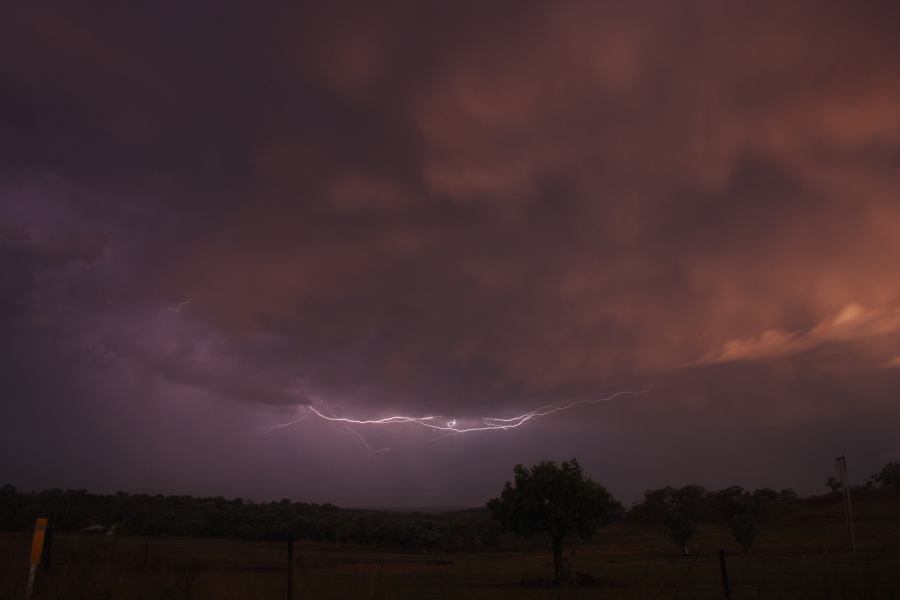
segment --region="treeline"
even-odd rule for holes
[[[56,532],[82,532],[93,526],[108,527],[117,534],[143,536],[223,537],[253,540],[279,540],[292,536],[296,539],[362,544],[412,551],[427,551],[488,546],[496,544],[499,538],[499,529],[484,509],[461,510],[439,514],[410,513],[340,508],[330,504],[303,503],[286,500],[257,503],[239,498],[177,496],[119,493],[108,495],[91,494],[85,490],[52,489],[38,492],[20,493],[9,483],[0,488],[0,531],[31,531],[37,517],[48,517]]]
[[[411,551],[470,549],[497,545],[502,529],[485,508],[431,514],[338,508],[334,505],[296,502],[286,500],[259,503],[238,498],[149,495],[120,492],[110,495],[93,494],[83,490],[52,489],[39,492],[20,493],[10,483],[0,487],[0,531],[31,531],[37,517],[47,517],[57,532],[81,532],[92,526],[102,526],[123,535],[148,536],[223,537],[253,540],[299,539],[362,544]],[[625,519],[638,524],[649,525],[664,533],[686,553],[701,523],[712,522],[727,526],[738,543],[749,551],[758,532],[769,521],[795,510],[801,499],[790,489],[778,491],[766,488],[751,491],[735,486],[712,492],[694,484],[679,488],[667,487],[645,492],[643,499],[628,510],[609,515],[611,521]],[[888,463],[867,485],[900,489],[900,463]],[[830,478],[825,484],[836,492],[835,482]]]
[[[21,493],[8,484],[0,488],[0,531],[27,531],[33,528],[36,517],[48,517],[57,532],[76,533],[101,526],[122,535],[147,536],[222,537],[255,540],[299,539],[362,544],[411,551],[429,551],[494,546],[500,541],[501,528],[483,508],[432,514],[338,508],[331,504],[302,503],[286,500],[259,503],[238,498],[149,495],[120,492],[110,495],[92,494],[85,490],[52,489],[38,492]],[[669,487],[646,491],[643,501],[628,510],[610,515],[613,521],[623,519],[656,527],[686,551],[700,522],[721,521],[742,532],[735,535],[748,549],[760,522],[790,512],[798,500],[794,491],[762,489],[751,492],[736,486],[713,492],[691,485],[680,488]]]
[[[681,488],[668,487],[645,492],[642,502],[632,507],[628,513],[629,520],[652,525],[661,533],[666,533],[687,555],[690,542],[696,534],[699,523],[706,521],[722,523],[729,528],[735,540],[748,552],[753,544],[759,530],[769,520],[782,516],[795,509],[800,499],[792,489],[777,490],[766,488],[750,491],[738,486],[733,486],[717,491],[709,491],[700,486],[689,485]],[[900,489],[900,462],[889,462],[877,473],[871,476],[865,486],[851,486],[850,491],[857,493],[873,487]],[[834,495],[840,492],[843,484],[833,477],[828,477],[824,483]]]
[[[744,548],[745,552],[750,550],[762,522],[784,515],[795,509],[800,499],[792,489],[775,490],[766,488],[749,491],[739,486],[733,486],[717,491],[709,491],[698,485],[689,485],[681,488],[668,487],[645,492],[643,501],[630,509],[627,516],[630,520],[654,526],[659,531],[666,534],[685,554],[689,554],[689,544],[695,535],[701,522],[718,522],[728,526],[737,542]]]

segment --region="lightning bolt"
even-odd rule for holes
[[[506,418],[494,417],[481,417],[476,425],[468,426],[461,426],[456,418],[446,419],[440,415],[416,416],[397,415],[375,419],[358,419],[327,414],[312,404],[305,406],[311,413],[323,420],[350,425],[373,425],[414,424],[433,430],[454,434],[461,434],[482,431],[505,430],[517,428],[532,420],[547,416],[583,405],[609,402],[621,396],[639,396],[647,393],[653,388],[652,384],[643,390],[637,391],[620,391],[604,397],[578,400],[560,403],[555,403],[542,406],[516,416]]]
[[[177,303],[177,305],[168,307],[170,311],[175,312],[181,312],[182,308],[191,302],[192,298],[193,297],[189,297],[188,299],[181,302]]]
[[[296,424],[305,420],[312,415],[309,413],[304,413],[299,417],[291,420],[284,423],[280,423],[269,426],[263,427],[256,431],[256,433],[263,434],[271,433],[280,429],[286,428]]]
[[[315,400],[321,404],[323,408],[331,414],[327,415],[319,411],[312,411],[311,405],[306,406],[311,412],[304,414],[303,419],[314,414],[326,420],[339,424],[344,432],[351,436],[359,447],[371,455],[390,451],[389,447],[373,449],[364,436],[351,427],[351,420],[346,418],[336,416],[335,409],[344,410],[338,405],[329,405],[316,396]],[[382,423],[386,424],[394,422],[402,423],[402,420],[383,420]]]
[[[641,391],[619,391],[606,396],[547,404],[512,417],[483,417],[467,420],[471,425],[462,424],[460,419],[434,415],[417,416],[395,415],[379,418],[363,419],[346,416],[346,412],[341,406],[329,404],[317,396],[310,396],[313,402],[302,406],[308,411],[300,417],[286,423],[274,425],[263,432],[268,433],[294,424],[313,416],[319,419],[339,425],[345,432],[352,436],[360,448],[371,454],[387,452],[389,448],[373,449],[363,436],[353,427],[361,426],[416,425],[441,434],[434,441],[453,435],[478,432],[516,429],[532,421],[584,405],[605,403],[624,396],[639,396],[651,392],[652,384]]]

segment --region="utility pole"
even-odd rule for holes
[[[856,558],[856,547],[850,490],[845,457],[843,455],[835,459],[835,465],[839,479],[842,485],[844,508],[845,517],[847,524],[852,558]]]

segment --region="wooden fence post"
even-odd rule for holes
[[[294,540],[292,534],[289,534],[287,541],[287,559],[288,563],[287,567],[287,600],[293,600],[293,570],[294,566],[293,555],[293,546]]]
[[[27,598],[31,598],[33,593],[36,575],[38,566],[41,562],[43,548],[48,521],[48,518],[38,518],[36,521],[30,557],[30,565],[26,591]]]
[[[719,555],[722,579],[723,583],[724,593],[726,600],[730,600],[731,596],[729,581],[726,564],[725,553],[725,549],[719,549]]]

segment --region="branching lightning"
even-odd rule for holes
[[[640,391],[621,391],[604,397],[578,400],[545,405],[516,416],[507,418],[493,417],[482,417],[469,426],[461,425],[457,419],[433,415],[417,417],[413,416],[397,415],[375,419],[358,419],[327,414],[312,404],[305,406],[311,413],[323,420],[351,425],[383,425],[412,423],[433,430],[455,434],[461,434],[482,431],[505,430],[517,428],[532,420],[559,412],[568,410],[580,405],[604,403],[625,395],[638,396],[648,392],[652,389],[651,385]]]
[[[264,434],[271,433],[280,429],[286,428],[296,424],[305,420],[312,415],[309,413],[304,413],[298,417],[284,423],[280,423],[260,428],[256,433]]]
[[[380,418],[362,419],[348,416],[342,407],[330,404],[318,397],[312,395],[313,402],[302,406],[307,411],[299,417],[286,423],[274,425],[263,432],[267,433],[292,425],[313,416],[317,418],[340,426],[342,430],[351,435],[360,447],[371,454],[387,452],[389,448],[373,449],[366,440],[354,427],[359,426],[415,425],[441,434],[434,441],[449,436],[477,432],[507,430],[516,429],[531,421],[583,405],[605,403],[623,396],[639,396],[647,393],[653,388],[652,384],[645,389],[638,391],[619,391],[608,396],[547,404],[512,417],[485,417],[466,419],[436,415],[415,416],[395,415]]]

